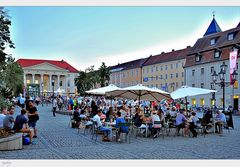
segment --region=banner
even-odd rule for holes
[[[230,84],[233,85],[232,78],[232,74],[237,67],[236,64],[237,66],[237,60],[238,50],[233,50],[235,51],[230,52]]]

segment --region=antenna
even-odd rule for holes
[[[213,11],[212,14],[213,14],[213,18],[215,18],[215,13],[217,12]]]

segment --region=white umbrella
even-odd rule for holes
[[[109,85],[104,87],[103,87],[95,89],[90,90],[88,91],[84,91],[88,94],[97,95],[106,95],[106,92],[120,89],[120,88],[112,84]]]
[[[193,96],[212,93],[214,92],[218,92],[215,90],[214,90],[199,88],[186,86],[182,86],[182,87],[174,91],[170,94],[173,99],[177,99],[182,98]]]
[[[116,97],[120,97],[137,100],[141,100],[156,101],[156,100],[159,101],[165,98],[169,99],[170,98],[170,94],[169,93],[159,89],[155,89],[149,88],[145,86],[141,85],[143,84],[139,84],[137,85],[128,87],[112,91],[106,92],[106,94]]]

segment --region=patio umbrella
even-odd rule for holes
[[[106,95],[106,92],[121,89],[113,84],[110,84],[110,85],[103,87],[95,89],[90,90],[88,91],[84,91],[88,94],[97,95]]]
[[[218,91],[214,90],[199,88],[186,86],[182,86],[182,87],[174,91],[170,94],[173,99],[185,98],[186,102],[186,110],[187,108],[187,97],[189,97],[199,95],[207,94],[215,92],[216,92]]]
[[[129,99],[139,100],[139,104],[140,102],[140,100],[155,101],[159,101],[165,98],[169,99],[170,98],[170,94],[169,93],[159,89],[155,88],[156,89],[149,88],[145,86],[141,85],[143,84],[139,84],[137,85],[128,87],[112,91],[106,92],[106,94],[116,97],[121,97]]]

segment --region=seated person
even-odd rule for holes
[[[186,131],[186,123],[187,119],[186,118],[183,114],[184,111],[182,110],[179,111],[181,112],[177,115],[176,119],[175,124],[177,128],[177,134],[179,137],[179,132],[182,127],[184,130],[184,135],[188,135],[186,133],[187,129]]]
[[[133,118],[134,122],[134,125],[138,127],[140,127],[142,124],[143,115],[144,114],[140,113],[140,108],[136,108],[136,112]]]
[[[171,117],[176,117],[177,115],[176,107],[174,105],[170,111],[170,113],[169,113]]]
[[[16,117],[15,123],[13,129],[16,132],[28,133],[30,138],[30,143],[32,144],[33,133],[33,129],[30,129],[28,125],[28,120],[25,115],[26,114],[26,110],[24,109],[22,109],[21,112],[21,114]]]
[[[153,110],[155,111],[152,111],[151,119],[152,125],[151,130],[152,128],[152,133],[154,136],[154,138],[157,137],[157,129],[160,129],[162,127],[161,122],[160,116],[156,114],[158,113],[157,110]],[[157,121],[160,122],[156,124],[155,122]]]
[[[216,113],[217,114],[215,120],[215,133],[220,133],[220,129],[223,124],[226,123],[226,118],[225,114],[218,110]]]
[[[79,125],[81,121],[80,114],[78,110],[78,107],[76,106],[74,106],[73,119],[73,120],[77,121],[76,122],[75,126],[79,126]]]
[[[203,126],[206,126],[206,128],[204,132],[204,133],[208,134],[206,133],[210,133],[208,132],[210,128],[211,129],[213,125],[212,124],[212,120],[211,122],[212,116],[212,112],[209,108],[204,114],[202,120],[202,122],[201,122]]]
[[[192,132],[193,136],[193,137],[197,137],[197,133],[195,129],[197,127],[197,123],[199,120],[199,119],[196,114],[195,112],[192,112],[190,117],[188,121],[189,123],[189,130]]]
[[[4,117],[3,122],[3,128],[7,131],[11,131],[14,125],[14,120],[13,116],[14,112],[14,106],[10,107],[10,109],[7,115]]]
[[[121,116],[121,112],[117,112],[117,115],[115,127],[118,128],[120,129],[119,130],[117,136],[118,136],[117,139],[120,135],[120,133],[128,133],[129,132],[129,128],[126,126],[122,126],[119,128],[119,123],[125,123],[126,122],[124,118],[122,117]],[[119,138],[118,140],[120,140]]]
[[[97,113],[93,118],[93,122],[94,121],[98,124],[96,125],[97,127],[95,128],[99,128],[100,131],[108,133],[107,134],[107,136],[103,138],[103,141],[110,141],[110,137],[112,134],[112,129],[107,127],[104,127],[101,121],[101,118],[100,118],[102,114],[102,110],[100,108]]]

